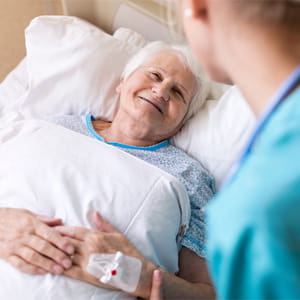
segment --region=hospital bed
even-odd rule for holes
[[[62,16],[45,15],[34,18],[25,30],[26,55],[17,66],[6,77],[0,86],[0,154],[4,162],[0,169],[1,185],[8,187],[0,193],[1,207],[23,207],[30,208],[38,213],[61,217],[72,225],[91,227],[87,216],[90,209],[99,209],[105,218],[111,216],[111,209],[114,208],[113,224],[128,236],[135,245],[143,244],[140,249],[146,257],[170,271],[175,273],[177,265],[177,253],[178,232],[188,223],[189,209],[184,188],[172,177],[133,157],[129,158],[118,150],[110,150],[108,159],[94,159],[99,152],[97,142],[67,131],[36,118],[58,114],[91,114],[111,121],[116,109],[117,100],[114,92],[122,70],[129,57],[150,41],[159,40],[170,42],[185,39],[179,34],[175,34],[170,28],[170,17],[174,12],[167,9],[167,0],[61,0]],[[172,140],[174,144],[196,158],[215,176],[217,189],[237,158],[254,124],[255,119],[237,88],[213,82],[203,73],[205,84],[201,96],[206,100],[204,105]],[[7,275],[1,277],[1,294],[11,298],[11,278],[14,278],[14,299],[43,297],[66,299],[128,299],[124,294],[96,288],[82,282],[79,288],[77,282],[71,279],[62,280],[47,274],[45,279],[32,279],[29,275],[18,273],[5,262],[1,262],[0,267]],[[126,203],[132,199],[137,199],[126,214],[118,208],[119,203],[114,200],[120,198]],[[70,155],[68,150],[73,146],[87,148],[91,151],[80,156]],[[106,176],[107,180],[99,185],[101,171],[117,169]],[[130,176],[119,176],[120,161],[127,161],[122,167]],[[46,158],[42,147],[53,148],[53,156]],[[157,206],[163,212],[168,212],[169,224],[164,223],[165,213],[157,214]],[[18,179],[23,185],[15,193],[15,183]],[[139,182],[138,189],[131,188],[131,182]],[[67,199],[62,202],[56,201],[49,204],[49,199]],[[68,176],[72,176],[74,184],[68,186]],[[163,202],[155,202],[161,195],[166,195]],[[148,232],[143,232],[143,226],[153,228]],[[26,169],[26,180],[20,175]],[[102,197],[110,202],[94,200]],[[165,226],[162,232],[156,225]],[[140,180],[140,173],[148,180]],[[26,282],[27,293],[22,288]],[[102,144],[105,153],[108,146]],[[109,182],[115,182],[113,190]],[[44,201],[42,210],[39,201]],[[84,163],[91,160],[90,164]]]

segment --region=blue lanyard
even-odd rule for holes
[[[221,189],[223,189],[231,180],[236,173],[239,168],[246,157],[251,153],[253,146],[264,127],[280,104],[284,101],[292,89],[299,83],[300,79],[300,67],[299,65],[281,86],[269,102],[268,106],[259,118],[257,122],[256,128],[253,133],[248,143],[244,148],[238,160],[231,169],[228,175],[222,184]]]

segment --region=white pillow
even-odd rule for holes
[[[222,181],[225,177],[234,162],[238,157],[248,138],[255,124],[255,117],[248,105],[236,86],[233,86],[225,92],[225,94],[218,100],[208,100],[200,111],[186,123],[180,132],[176,134],[172,140],[173,144],[182,149],[201,162],[215,177],[217,190],[220,186]]]
[[[111,120],[117,106],[117,95],[115,91],[121,72],[129,57],[142,46],[142,37],[138,44],[119,39],[107,34],[98,28],[76,17],[58,16],[42,16],[33,19],[25,32],[26,47],[27,53],[26,59],[28,76],[28,89],[18,104],[34,115],[69,114],[84,114],[91,112],[96,116]]]
[[[0,114],[8,107],[17,109],[21,106],[31,113],[38,115],[61,114],[83,114],[91,112],[95,116],[111,120],[114,114],[117,103],[115,88],[118,84],[120,75],[129,57],[148,42],[141,35],[128,29],[120,29],[112,36],[107,34],[96,27],[76,17],[58,16],[42,16],[34,19],[26,30],[26,38],[27,58],[7,78],[0,86]],[[172,140],[174,144],[202,162],[205,167],[215,176],[218,187],[243,146],[255,122],[254,117],[238,90],[233,87],[218,101],[217,100],[227,87],[219,84],[211,83],[210,90],[210,100],[205,105],[183,128]],[[23,70],[27,68],[27,74]]]
[[[20,98],[22,99],[28,90],[29,86],[28,85],[28,77],[26,57],[17,65],[17,67],[9,73],[0,85],[0,117],[4,116],[5,110],[9,110],[9,107],[13,107],[20,102]]]

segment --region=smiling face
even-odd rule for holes
[[[169,138],[177,132],[182,125],[182,122],[189,108],[190,103],[196,89],[196,80],[191,72],[182,62],[175,52],[169,51],[164,51],[157,54],[144,64],[137,69],[125,80],[117,87],[117,91],[120,95],[120,101],[119,112],[126,113],[127,116],[136,120],[136,124],[154,137],[158,141]]]

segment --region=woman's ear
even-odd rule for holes
[[[183,9],[184,17],[198,19],[202,21],[207,21],[208,17],[208,1],[210,0],[185,0],[183,4]]]

